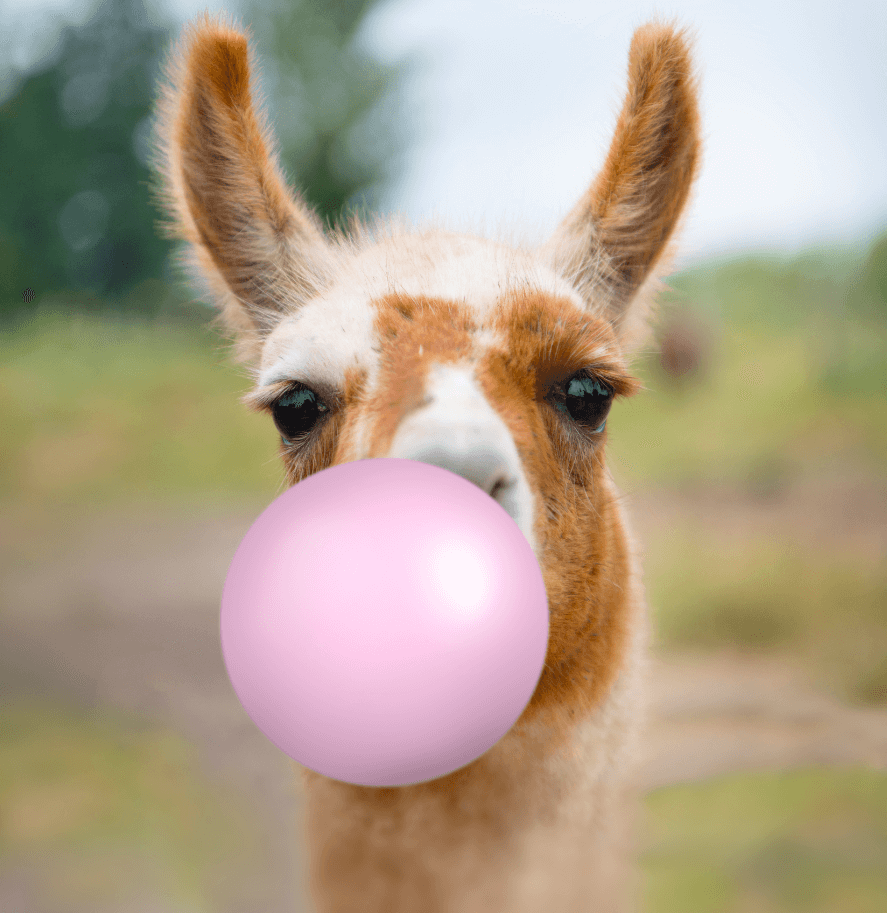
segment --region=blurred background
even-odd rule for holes
[[[647,390],[613,412],[609,460],[640,532],[655,630],[654,705],[642,772],[641,913],[882,913],[887,907],[887,88],[887,8],[880,2],[809,3],[579,2],[252,0],[224,7],[252,25],[263,90],[288,173],[330,224],[350,210],[403,211],[417,221],[439,214],[451,226],[543,239],[586,187],[604,158],[623,92],[632,30],[657,12],[694,28],[701,76],[706,155],[652,344],[634,365]],[[286,758],[251,725],[229,685],[218,647],[218,608],[225,572],[242,535],[284,484],[272,424],[238,405],[250,382],[209,324],[214,311],[180,280],[172,246],[156,232],[146,161],[156,78],[169,41],[204,4],[4,0],[0,55],[0,674],[0,910],[12,913],[212,913],[307,910],[296,792]]]

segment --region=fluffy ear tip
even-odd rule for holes
[[[192,45],[192,50],[221,57],[228,55],[238,56],[245,53],[247,49],[247,38],[244,33],[222,22],[212,22],[195,32]]]
[[[183,35],[190,44],[200,41],[245,41],[248,31],[235,16],[225,12],[211,13],[207,9],[196,16],[184,26]]]
[[[676,21],[652,21],[635,30],[629,54],[629,98],[635,105],[664,104],[671,109],[680,128],[684,149],[699,145],[699,107],[700,89],[698,72],[694,62],[695,33],[688,27],[679,27]]]
[[[676,20],[667,21],[655,20],[639,27],[635,30],[631,43],[629,55],[630,69],[633,71],[640,67],[645,67],[657,62],[667,63],[671,68],[683,68],[688,77],[692,70],[692,53],[695,42],[695,35],[688,26],[680,27]]]
[[[177,39],[168,47],[162,68],[160,94],[164,109],[175,105],[181,93],[196,82],[203,84],[208,74],[210,83],[217,83],[219,74],[227,74],[222,82],[230,82],[233,76],[238,84],[248,77],[247,55],[251,36],[249,28],[241,26],[235,17],[223,12],[212,14],[206,10],[184,25]]]
[[[248,53],[248,32],[239,27],[233,19],[223,14],[212,16],[205,12],[193,22],[183,33],[181,59],[187,61],[187,68],[193,78],[204,78],[224,96],[235,96],[248,86],[249,78]]]

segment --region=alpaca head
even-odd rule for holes
[[[281,435],[281,453],[291,484],[327,466],[368,457],[400,457],[432,463],[466,477],[499,501],[520,526],[539,559],[549,595],[551,622],[548,662],[536,698],[566,696],[565,689],[581,686],[585,702],[594,702],[616,674],[627,623],[617,608],[628,559],[604,459],[607,414],[615,400],[635,393],[639,386],[626,367],[626,356],[642,335],[651,291],[667,262],[670,241],[690,191],[698,160],[697,94],[685,37],[665,24],[639,28],[630,47],[628,92],[606,161],[597,179],[546,244],[532,250],[434,230],[410,232],[399,224],[356,226],[348,233],[327,234],[279,174],[269,129],[251,97],[247,39],[232,24],[203,17],[187,30],[173,53],[159,109],[156,164],[174,235],[188,242],[192,264],[212,287],[226,325],[256,380],[245,404],[268,413]]]

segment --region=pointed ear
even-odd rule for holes
[[[170,220],[164,226],[167,236],[188,241],[187,262],[208,283],[221,308],[222,322],[236,335],[240,360],[257,360],[263,339],[286,312],[294,310],[323,284],[331,251],[316,218],[285,184],[276,160],[272,137],[262,112],[255,107],[251,95],[247,37],[223,16],[203,15],[187,27],[169,59],[155,117],[153,160],[155,191]]]
[[[641,288],[668,268],[668,246],[691,190],[700,155],[698,93],[686,34],[668,25],[648,24],[635,31],[629,54],[628,90],[605,164],[591,187],[561,224],[544,249],[557,269],[572,281],[591,309],[605,314],[625,346],[635,345],[643,333],[647,315]]]

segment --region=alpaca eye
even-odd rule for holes
[[[312,390],[304,387],[298,387],[289,391],[273,404],[272,413],[275,424],[285,444],[289,445],[308,434],[316,424],[322,414],[328,411],[328,407],[322,402]]]
[[[563,388],[563,399],[559,396],[554,403],[555,407],[570,417],[573,421],[586,426],[596,433],[603,431],[613,398],[613,391],[595,378],[580,374],[570,379]]]

